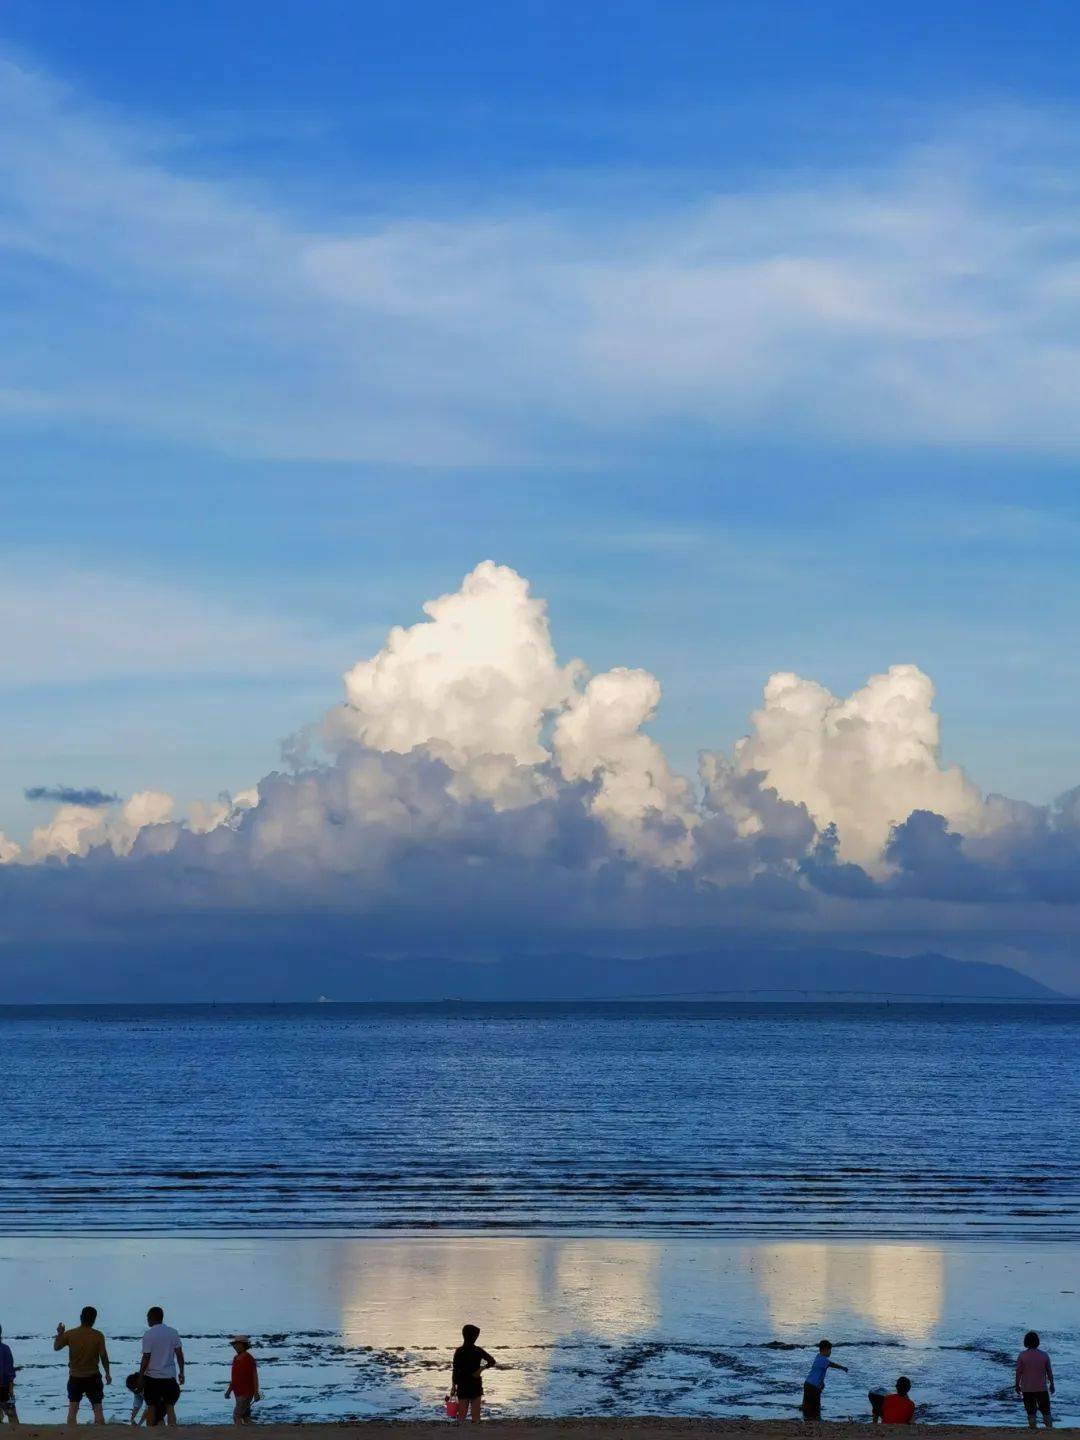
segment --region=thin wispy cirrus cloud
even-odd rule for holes
[[[1073,117],[1004,110],[943,128],[939,143],[885,157],[873,167],[766,172],[738,187],[688,182],[672,200],[663,187],[613,188],[610,208],[547,191],[542,209],[509,201],[459,213],[418,193],[411,212],[296,214],[268,189],[198,175],[197,158],[136,116],[110,114],[18,55],[2,58],[0,169],[3,263],[35,302],[11,313],[1,394],[8,418],[89,423],[182,438],[242,456],[460,466],[586,455],[656,425],[686,420],[722,433],[828,437],[881,447],[914,442],[1072,451],[1080,442],[1075,391],[1080,325]]]
[[[355,628],[348,639],[248,598],[243,603],[176,580],[78,567],[67,554],[5,555],[0,574],[0,691],[15,692],[32,686],[67,687],[160,677],[248,680],[287,675],[295,683],[319,675],[340,663],[356,640]]]
[[[625,665],[595,674],[556,653],[545,604],[515,570],[485,560],[465,577],[459,589],[426,602],[423,619],[392,629],[379,649],[345,672],[343,699],[285,744],[285,765],[247,790],[211,798],[182,817],[169,794],[150,788],[131,794],[117,810],[66,803],[34,830],[26,847],[0,841],[7,949],[153,946],[172,934],[227,957],[235,937],[274,923],[277,944],[348,961],[354,955],[511,954],[528,966],[537,954],[579,946],[612,954],[824,941],[900,954],[931,944],[961,958],[1008,948],[1018,965],[1075,989],[1079,976],[1062,947],[1077,936],[1080,919],[1080,800],[1073,790],[1048,807],[983,793],[959,765],[944,762],[932,680],[912,663],[894,664],[845,697],[806,677],[780,671],[769,678],[744,738],[727,751],[704,743],[697,777],[680,776],[648,729],[663,698],[657,676]]]

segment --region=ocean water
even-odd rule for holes
[[[1076,1239],[1080,1234],[1080,1006],[465,1006],[113,1007],[0,1012],[6,1141],[0,1176],[0,1233],[318,1230],[337,1232],[684,1233],[768,1237]]]
[[[146,1306],[160,1302],[184,1335],[191,1369],[180,1418],[223,1419],[230,1332],[251,1331],[261,1365],[267,1420],[436,1417],[459,1325],[474,1320],[500,1365],[487,1386],[493,1414],[681,1414],[792,1417],[815,1342],[827,1333],[852,1374],[829,1377],[826,1416],[865,1416],[867,1390],[911,1374],[924,1420],[1020,1423],[1010,1368],[1025,1328],[1040,1329],[1059,1373],[1058,1421],[1080,1422],[1080,1142],[1080,1007],[588,1006],[334,1006],[0,1010],[5,1146],[0,1176],[0,1322],[21,1366],[16,1393],[25,1420],[62,1417],[64,1371],[49,1343],[57,1321],[97,1304],[117,1374],[105,1408],[122,1419]]]

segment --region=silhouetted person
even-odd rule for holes
[[[1050,1357],[1040,1348],[1040,1338],[1037,1332],[1029,1331],[1024,1337],[1024,1349],[1017,1358],[1015,1377],[1016,1393],[1021,1396],[1026,1411],[1029,1428],[1035,1429],[1037,1425],[1037,1411],[1042,1414],[1045,1427],[1053,1426],[1050,1397],[1056,1391]]]
[[[63,1323],[58,1324],[53,1350],[68,1349],[69,1376],[67,1384],[68,1407],[67,1425],[76,1424],[79,1405],[84,1395],[92,1405],[95,1424],[104,1424],[102,1369],[105,1383],[111,1384],[111,1373],[105,1338],[102,1332],[93,1327],[98,1313],[92,1305],[82,1308],[79,1326],[67,1331]]]
[[[0,1419],[6,1419],[9,1424],[17,1426],[19,1422],[15,1404],[14,1389],[16,1369],[12,1352],[9,1346],[0,1339]]]
[[[142,1354],[139,1371],[143,1381],[143,1394],[147,1409],[147,1425],[155,1426],[164,1420],[171,1425],[176,1425],[175,1409],[185,1377],[185,1361],[180,1336],[174,1328],[164,1324],[164,1313],[161,1307],[154,1306],[147,1313],[148,1328],[142,1339]]]
[[[890,1394],[879,1391],[871,1391],[868,1396],[871,1406],[873,1424],[910,1424],[914,1418],[915,1406],[909,1397],[912,1382],[907,1376],[899,1376],[896,1382],[895,1392]]]
[[[479,1422],[481,1418],[483,1387],[482,1377],[484,1370],[494,1367],[496,1363],[490,1355],[476,1344],[480,1332],[477,1326],[467,1324],[462,1328],[463,1344],[455,1350],[453,1358],[452,1381],[452,1392],[458,1399],[457,1424],[463,1423],[467,1412],[471,1412],[473,1422]]]

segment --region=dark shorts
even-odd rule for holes
[[[13,1383],[0,1385],[0,1407],[6,1408],[13,1406]]]
[[[803,1398],[801,1408],[805,1418],[810,1419],[821,1418],[821,1405],[822,1391],[817,1387],[806,1381],[803,1388]]]
[[[167,1407],[176,1404],[180,1397],[180,1388],[176,1380],[171,1378],[155,1378],[144,1374],[142,1395],[146,1406],[160,1413]]]
[[[459,1400],[466,1403],[470,1402],[483,1396],[483,1385],[481,1380],[476,1378],[470,1378],[457,1383],[457,1395]]]
[[[104,1396],[103,1380],[100,1374],[86,1376],[70,1376],[67,1383],[67,1394],[69,1401],[77,1404],[84,1396],[93,1406],[102,1405]]]
[[[1023,1404],[1028,1415],[1033,1417],[1038,1410],[1045,1417],[1049,1416],[1051,1411],[1050,1398],[1048,1391],[1023,1392]]]
[[[880,1418],[885,1397],[885,1392],[872,1391],[868,1393],[868,1397],[871,1407],[872,1417],[876,1418]]]
[[[249,1395],[245,1396],[234,1395],[234,1411],[236,1418],[245,1419],[250,1417],[253,1401],[253,1396]]]

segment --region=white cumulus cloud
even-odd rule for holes
[[[427,602],[423,608],[429,619],[408,628],[394,627],[377,656],[357,663],[345,676],[346,704],[329,713],[324,730],[331,743],[349,738],[375,750],[405,753],[422,744],[463,776],[462,792],[483,794],[501,803],[514,803],[531,793],[516,771],[549,759],[540,734],[547,717],[567,704],[581,669],[578,661],[560,667],[554,651],[544,602],[530,595],[528,582],[511,569],[485,560],[466,577],[458,591]]]
[[[160,791],[147,790],[134,793],[114,816],[102,808],[62,804],[48,821],[33,830],[27,849],[27,859],[32,862],[85,856],[96,847],[108,845],[118,857],[130,854],[141,832],[148,827],[165,825],[172,817],[174,803],[171,797]]]
[[[663,866],[686,866],[694,859],[693,829],[698,820],[693,793],[687,781],[673,773],[660,746],[640,728],[653,718],[661,696],[661,686],[654,676],[643,670],[620,667],[591,678],[582,693],[575,695],[554,726],[554,747],[563,775],[570,780],[599,781],[589,807],[627,852]]]
[[[870,678],[864,686],[846,698],[837,697],[821,684],[784,671],[771,675],[765,686],[762,707],[752,714],[752,732],[734,746],[734,770],[745,774],[757,771],[782,799],[804,805],[819,827],[836,825],[842,858],[873,866],[880,856],[894,826],[902,823],[915,810],[935,811],[963,829],[982,822],[983,797],[958,766],[943,767],[940,761],[940,720],[933,708],[934,688],[931,679],[914,665],[900,664]],[[706,778],[715,777],[715,760],[710,757]]]
[[[196,807],[180,821],[167,793],[141,789],[116,809],[65,804],[33,832],[23,852],[0,840],[0,904],[22,935],[77,934],[87,924],[137,925],[155,913],[279,917],[331,927],[337,943],[433,954],[441,947],[495,949],[567,944],[567,937],[621,936],[638,948],[713,945],[719,936],[895,937],[904,954],[917,941],[977,955],[981,935],[1012,936],[1017,950],[1080,930],[1080,790],[1047,807],[980,793],[960,768],[942,765],[932,682],[916,665],[893,665],[845,698],[790,672],[771,675],[748,734],[728,752],[702,752],[699,791],[672,766],[648,728],[661,701],[660,683],[646,670],[620,667],[589,677],[578,661],[560,662],[543,602],[516,571],[485,560],[452,592],[428,603],[425,620],[390,632],[383,647],[347,671],[345,702],[312,730],[322,744],[290,770],[266,775],[255,788]]]

